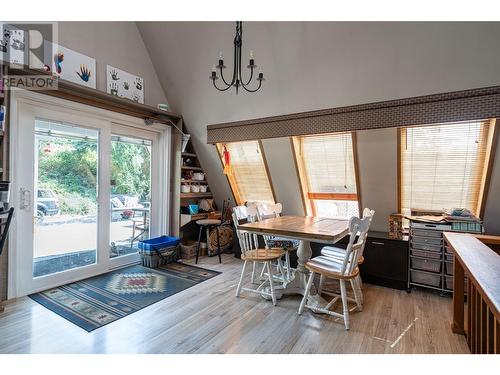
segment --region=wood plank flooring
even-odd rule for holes
[[[101,328],[89,333],[26,297],[6,305],[4,313],[0,313],[0,353],[469,353],[464,337],[452,333],[450,327],[452,299],[419,290],[410,293],[364,284],[365,303],[363,312],[352,312],[351,317],[351,331],[345,331],[342,322],[324,315],[318,315],[306,310],[302,316],[297,315],[300,296],[288,296],[279,301],[276,307],[258,296],[245,293],[239,298],[235,298],[235,290],[242,265],[241,261],[225,254],[221,266],[215,258],[203,258],[199,266],[222,271],[220,275]]]

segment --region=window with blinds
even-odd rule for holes
[[[227,175],[230,185],[238,205],[242,205],[246,202],[258,201],[263,202],[274,203],[274,197],[270,181],[264,161],[264,157],[263,152],[258,141],[248,141],[244,142],[227,143],[225,145],[230,154],[231,174]],[[219,155],[222,161],[223,144],[217,144]]]
[[[357,192],[355,158],[353,146],[354,133],[342,133],[340,134],[330,134],[295,137],[294,142],[295,153],[307,212],[311,215],[325,217],[344,217],[359,216],[359,200]]]
[[[437,210],[457,208],[466,208],[479,216],[491,149],[491,142],[494,125],[489,120],[485,121],[400,128],[400,166],[401,170],[400,183],[401,213],[410,214],[411,209],[424,210]]]

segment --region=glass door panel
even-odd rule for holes
[[[151,141],[129,136],[111,135],[111,185],[110,208],[110,258],[122,257],[126,255],[137,254],[139,240],[148,239],[150,235],[151,181]]]
[[[40,277],[97,263],[97,232],[98,198],[97,194],[98,182],[98,131],[69,124],[40,119],[35,119],[34,192],[36,202],[33,206],[34,218],[33,277]]]

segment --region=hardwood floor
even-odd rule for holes
[[[239,298],[235,298],[235,289],[241,269],[241,261],[226,254],[220,266],[216,258],[203,258],[199,266],[222,271],[220,275],[92,332],[87,332],[26,297],[6,305],[4,313],[0,313],[0,353],[469,353],[464,336],[452,334],[450,326],[452,299],[423,291],[406,292],[364,284],[365,303],[363,312],[352,312],[351,317],[351,331],[345,331],[342,323],[334,318],[305,311],[302,316],[297,315],[300,296],[286,297],[278,301],[276,308],[259,296],[245,293]]]

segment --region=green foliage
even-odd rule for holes
[[[112,194],[126,194],[139,196],[140,200],[150,200],[150,150],[145,146],[112,141],[112,154],[111,173],[114,184],[112,187]]]
[[[39,187],[51,189],[55,192],[59,200],[60,209],[62,214],[68,214],[87,215],[96,213],[97,191],[98,160],[97,143],[89,141],[60,138],[39,141],[38,162],[38,169]],[[111,149],[112,154],[111,173],[115,184],[112,188],[112,194],[124,194],[138,197],[142,200],[149,200],[150,192],[150,152],[146,146],[113,141]]]

